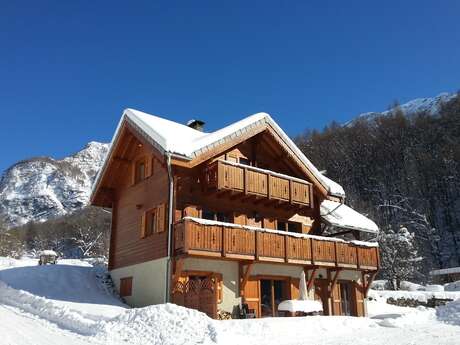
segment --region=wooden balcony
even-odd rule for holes
[[[183,219],[174,225],[174,249],[175,255],[187,254],[196,256],[213,257],[218,257],[237,260],[255,260],[263,262],[275,262],[326,267],[336,267],[367,270],[378,270],[379,255],[378,247],[360,246],[351,242],[333,241],[327,238],[323,239],[317,236],[297,236],[271,231],[258,231],[229,225],[203,224],[191,219]]]
[[[223,161],[219,160],[206,167],[205,174],[205,183],[209,189],[214,189],[218,191],[229,191],[235,194],[239,193],[242,195],[254,196],[256,198],[264,198],[282,203],[287,203],[304,207],[313,207],[312,202],[313,190],[312,184],[303,180],[250,166]]]

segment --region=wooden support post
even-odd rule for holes
[[[180,277],[183,271],[183,266],[184,260],[180,258],[176,260],[175,259],[174,263],[172,279],[172,284],[171,288],[174,288],[175,283],[176,284]]]
[[[342,269],[338,269],[334,270],[335,272],[335,274],[331,282],[330,291],[331,295],[333,291],[333,289],[334,289],[338,279],[339,274],[341,270]],[[329,272],[333,270],[328,270]],[[330,277],[330,274],[329,275]]]
[[[318,269],[317,267],[314,267],[311,274],[308,279],[307,288],[308,293],[314,285],[314,283]],[[308,269],[305,268],[307,275],[308,277]]]
[[[370,276],[366,284],[366,280],[365,277],[366,273],[364,272],[362,272],[363,286],[363,292],[364,298],[367,298],[368,292],[373,281],[377,273],[377,271],[374,271],[370,273]]]
[[[243,297],[244,297],[244,292],[245,286],[249,278],[253,265],[253,263],[249,263],[247,266],[246,271],[244,271],[244,264],[240,262],[239,268],[240,272],[240,287],[239,285],[240,292],[240,296]]]

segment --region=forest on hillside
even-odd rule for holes
[[[344,126],[333,122],[322,131],[308,130],[294,140],[311,161],[330,178],[342,184],[347,194],[346,203],[375,220],[381,229],[380,240],[382,263],[381,277],[393,278],[395,266],[409,279],[426,280],[430,269],[460,266],[460,94],[440,107],[439,114],[434,116],[422,112],[406,116],[397,105],[389,114],[369,119],[359,118]]]

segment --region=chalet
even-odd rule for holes
[[[201,310],[214,318],[220,310],[236,317],[241,309],[249,310],[257,317],[282,315],[277,306],[281,301],[298,299],[299,293],[299,278],[304,271],[309,298],[320,301],[325,315],[349,315],[362,316],[366,314],[365,296],[379,267],[379,252],[375,243],[363,241],[379,233],[376,224],[344,204],[345,193],[342,187],[319,172],[270,116],[265,113],[255,114],[214,132],[203,132],[203,121],[190,121],[187,126],[128,108],[123,114],[113,138],[109,152],[94,184],[91,199],[91,204],[112,209],[109,267],[112,278],[122,297],[134,307],[169,302]]]

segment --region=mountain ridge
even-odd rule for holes
[[[107,153],[109,144],[91,141],[83,149],[67,157],[56,159],[46,156],[35,157],[17,162],[3,172],[0,178],[0,216],[8,228],[23,225],[30,221],[44,221],[71,213],[76,210],[80,209],[88,204],[92,183]]]

